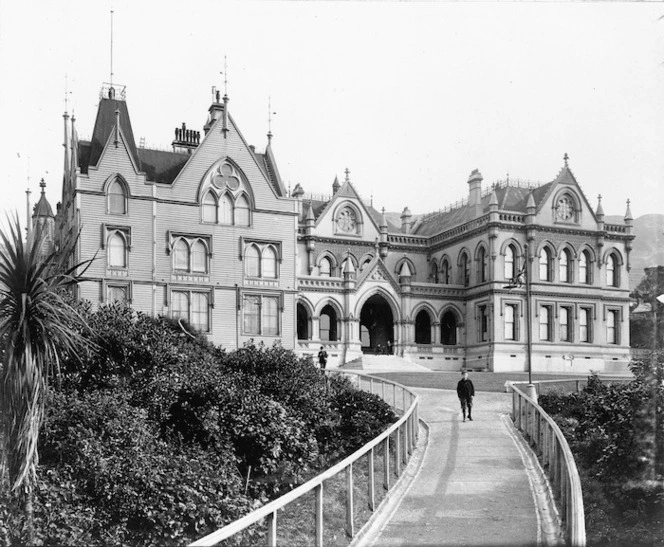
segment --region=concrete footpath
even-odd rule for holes
[[[413,389],[420,397],[420,417],[429,425],[429,443],[418,470],[403,497],[372,528],[360,543],[364,545],[383,546],[439,545],[492,546],[538,545],[541,538],[538,514],[533,487],[527,473],[528,463],[522,457],[523,450],[507,416],[511,408],[511,395],[499,393],[476,393],[472,421],[463,422],[456,392],[447,390]]]

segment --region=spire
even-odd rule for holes
[[[603,208],[601,203],[602,197],[600,193],[598,196],[598,203],[597,208],[595,213],[597,218],[600,220],[604,218],[604,213]]]
[[[497,195],[495,190],[495,186],[494,186],[491,193],[489,204],[489,209],[492,210],[497,210],[499,205]]]
[[[536,210],[536,205],[535,203],[532,188],[529,194],[526,207],[527,209],[528,214],[534,214]]]
[[[309,200],[309,203],[306,215],[305,220],[307,223],[311,222],[311,223],[315,222],[315,218],[313,210],[313,206],[311,200]]]
[[[627,199],[627,205],[624,220],[626,224],[631,224],[633,220],[633,217],[631,212],[630,203],[630,199]]]
[[[45,191],[46,183],[42,177],[40,184],[41,190],[41,195],[39,200],[34,209],[33,218],[40,217],[44,217],[53,218],[54,216],[50,205],[45,195]]]
[[[268,97],[268,131],[267,135],[268,139],[268,146],[270,145],[273,134],[272,135],[271,129],[272,115],[276,115],[276,112],[273,112],[271,106],[271,97]]]
[[[340,187],[340,184],[338,180],[338,178],[335,174],[335,178],[332,187],[333,191],[333,195],[337,193]]]

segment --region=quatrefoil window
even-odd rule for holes
[[[231,164],[227,163],[223,163],[218,169],[217,173],[212,176],[212,184],[219,189],[226,187],[232,191],[234,191],[238,189],[240,185],[240,180]]]

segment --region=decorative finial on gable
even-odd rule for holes
[[[350,182],[349,173],[350,175],[350,171],[347,167],[345,170],[345,182]]]
[[[268,135],[267,133],[268,138],[268,142],[269,144],[273,135],[271,131],[271,127],[272,115],[276,115],[277,113],[272,111],[271,108],[271,97],[268,97]]]
[[[569,157],[567,153],[565,153],[563,157],[565,164],[566,168],[568,165],[568,163]]]
[[[44,178],[42,178],[39,184],[40,188],[41,186],[41,190],[42,196],[45,192],[45,190],[46,184],[44,180]],[[629,204],[629,199],[628,202]]]

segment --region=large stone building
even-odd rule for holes
[[[335,179],[328,198],[307,196],[299,184],[289,193],[281,180],[272,149],[270,132],[263,152],[248,144],[229,112],[227,96],[214,95],[202,133],[177,127],[171,151],[153,150],[136,145],[123,88],[103,87],[91,141],[77,140],[74,119],[65,114],[65,162],[62,197],[54,219],[56,242],[68,234],[79,234],[78,259],[96,256],[78,295],[98,304],[123,299],[142,312],[180,317],[226,348],[237,348],[252,339],[270,344],[276,341],[301,353],[315,353],[321,345],[326,346],[333,365],[350,361],[365,352],[394,353],[437,370],[457,370],[461,367],[499,371],[525,370],[528,340],[532,345],[533,371],[623,371],[629,356],[628,276],[632,221],[629,206],[622,225],[605,224],[601,203],[593,211],[565,159],[561,169],[551,182],[537,186],[504,181],[482,188],[483,177],[476,169],[469,175],[467,200],[443,211],[420,216],[379,211],[360,197],[347,171],[342,183]],[[52,215],[46,206],[39,207],[40,215]]]

